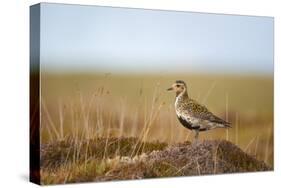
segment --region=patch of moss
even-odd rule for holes
[[[67,156],[76,155],[77,151],[72,151],[72,145],[67,141],[63,141],[59,143],[53,144],[43,151],[45,165],[49,161],[53,165],[55,160],[59,160],[63,159],[68,162],[62,162],[54,168],[46,167],[41,169],[42,181],[47,184],[71,182],[100,181],[117,180],[150,178],[161,177],[184,176],[210,174],[261,171],[272,170],[271,167],[249,155],[243,151],[238,147],[230,142],[222,140],[203,141],[197,144],[192,144],[188,142],[177,144],[167,147],[167,144],[158,142],[148,143],[138,143],[137,138],[115,138],[105,139],[99,138],[96,140],[89,140],[86,142],[81,142],[79,153],[76,161],[67,160]],[[146,154],[141,155],[139,154],[146,152]],[[84,159],[87,154],[87,160]]]
[[[228,141],[214,140],[212,141],[204,141],[197,144],[183,143],[172,146],[160,151],[151,152],[145,159],[145,162],[141,161],[130,165],[120,166],[116,169],[108,174],[111,178],[122,179],[134,179],[134,173],[140,174],[142,178],[167,177],[178,176],[182,176],[214,174],[243,172],[262,171],[271,170],[271,168],[261,161],[259,161],[247,154],[235,145]],[[129,174],[129,176],[124,176],[124,174]],[[108,178],[104,177],[105,181]],[[146,164],[144,166],[139,164]]]
[[[41,172],[41,182],[43,185],[56,184],[70,183],[83,182],[96,181],[97,177],[104,176],[107,172],[113,168],[111,165],[104,160],[91,160],[87,162],[74,163],[70,163],[65,165],[60,166],[57,168],[53,170],[47,169],[42,169]]]
[[[146,173],[145,178],[164,177],[171,177],[177,175],[178,169],[172,165],[167,162],[163,161],[159,162],[159,161],[152,164],[150,169],[150,173]]]
[[[219,158],[229,164],[232,168],[227,169],[230,172],[241,172],[258,171],[262,171],[271,170],[271,167],[270,167],[263,162],[258,160],[244,152],[240,148],[233,144],[227,141],[222,141],[218,143],[218,149],[217,154]]]
[[[41,146],[41,158],[40,160],[42,168],[56,168],[69,162],[76,162],[81,160],[96,159],[102,159],[111,158],[117,156],[134,156],[139,155],[142,153],[149,153],[155,150],[162,150],[167,147],[167,144],[156,141],[157,142],[141,142],[136,138],[131,137],[127,138],[122,137],[120,138],[100,138],[88,140],[77,142],[73,139],[69,138],[65,140],[52,143]]]

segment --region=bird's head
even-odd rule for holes
[[[175,83],[173,83],[171,87],[166,90],[168,91],[172,91],[176,92],[177,97],[179,94],[187,92],[187,87],[184,81],[180,80],[176,80],[178,81],[175,81]]]

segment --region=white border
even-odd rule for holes
[[[29,5],[41,2],[37,0],[2,0],[0,7],[0,44],[1,48],[0,55],[0,77],[0,111],[1,126],[0,135],[0,146],[1,150],[0,155],[0,187],[34,187],[36,186],[28,182],[28,146],[29,116],[28,117],[29,100],[28,82],[29,70]],[[134,181],[125,181],[102,183],[92,183],[78,184],[82,187],[146,187],[174,187],[178,186],[187,187],[236,187],[240,186],[247,187],[272,187],[279,182],[280,172],[280,136],[277,134],[280,133],[280,102],[280,60],[280,41],[281,25],[280,6],[277,0],[214,0],[210,1],[204,0],[101,0],[45,0],[44,2],[69,3],[74,4],[96,5],[139,8],[170,10],[177,10],[201,12],[266,16],[271,16],[275,17],[275,172],[222,175],[198,177],[169,178],[165,179]],[[66,187],[73,187],[78,185],[73,184]]]

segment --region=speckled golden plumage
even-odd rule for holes
[[[216,128],[226,128],[230,127],[230,123],[225,121],[222,119],[216,116],[211,112],[204,106],[200,104],[195,100],[191,99],[188,95],[187,91],[187,87],[184,81],[178,80],[173,84],[171,88],[167,89],[170,91],[175,91],[176,93],[175,108],[177,116],[180,122],[183,126],[196,132],[195,136],[196,140],[198,137],[199,131],[203,131],[210,130]]]

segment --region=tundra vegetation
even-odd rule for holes
[[[181,75],[125,75],[74,73],[41,73],[41,149],[41,184],[50,184],[76,182],[113,180],[195,175],[273,170],[273,77],[261,76],[189,74]],[[232,129],[217,129],[200,133],[199,144],[192,144],[193,133],[185,128],[178,122],[174,110],[174,95],[165,91],[177,79],[186,80],[190,97],[207,106],[213,112],[222,118],[232,123]]]

